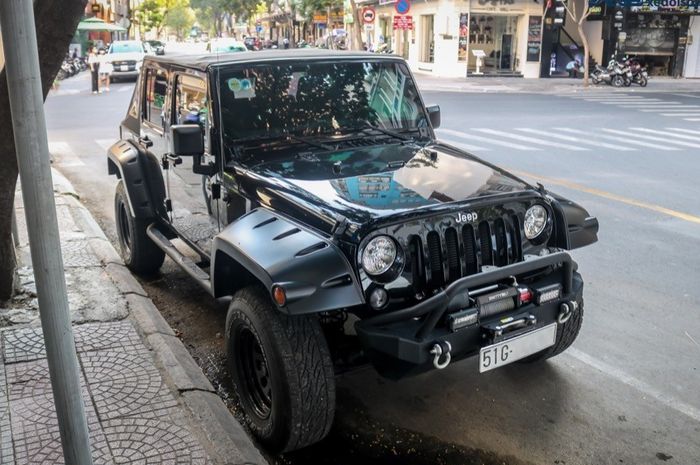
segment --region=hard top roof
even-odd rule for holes
[[[166,56],[148,56],[146,60],[165,64],[169,64],[205,71],[210,67],[222,66],[239,63],[254,63],[267,61],[286,60],[296,61],[300,60],[331,59],[346,59],[361,58],[377,60],[377,59],[398,58],[390,55],[381,55],[367,52],[339,51],[324,49],[302,48],[300,49],[275,49],[252,52],[241,52],[198,54],[170,54]]]

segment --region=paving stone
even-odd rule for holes
[[[109,419],[102,424],[110,447],[118,464],[162,464],[185,465],[203,465],[209,463],[206,453],[186,427],[179,425],[154,419],[133,418]]]
[[[60,436],[49,376],[48,364],[46,360],[33,360],[35,361],[16,363],[5,367],[6,371],[11,418],[10,422],[14,445],[15,459],[19,463],[63,464]],[[88,423],[94,464],[110,464],[114,463],[97,415],[91,402],[84,379],[81,374],[81,393]]]
[[[12,442],[10,418],[9,400],[5,376],[5,369],[0,359],[0,464],[13,464],[14,462],[13,446]]]
[[[88,323],[74,326],[74,331],[77,351],[82,352],[120,348],[124,349],[145,348],[132,323],[126,319],[122,321],[103,323]]]
[[[61,240],[61,248],[63,259],[64,268],[72,268],[97,267],[101,266],[101,262],[93,252],[88,242],[81,233],[81,239],[78,240]],[[62,232],[62,239],[64,238]]]
[[[150,353],[144,348],[137,350],[112,350],[80,353],[80,359],[97,411],[102,419],[107,419],[137,415],[150,417],[171,416],[177,403],[153,363]]]
[[[46,357],[43,339],[43,334],[40,328],[27,328],[23,329],[2,332],[3,356],[5,364],[30,361]]]

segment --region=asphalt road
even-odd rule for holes
[[[474,360],[452,365],[445,370],[396,383],[380,379],[371,369],[339,377],[339,410],[335,429],[327,442],[280,460],[284,463],[468,463],[607,464],[700,464],[700,271],[698,252],[700,245],[700,82],[697,92],[654,92],[653,81],[647,91],[600,89],[587,94],[467,93],[424,91],[425,101],[442,105],[440,137],[579,202],[600,219],[601,228],[597,245],[573,252],[585,280],[585,319],[580,337],[569,351],[541,365],[512,365],[480,376]],[[107,176],[105,148],[118,137],[118,123],[126,112],[132,84],[114,84],[111,93],[91,96],[86,75],[69,79],[46,100],[47,120],[55,166],[67,176],[110,237],[114,237],[113,191],[116,180]],[[223,308],[208,299],[169,261],[160,277],[144,284],[158,306],[176,328],[212,379],[221,381],[221,394],[228,397],[221,351]],[[197,190],[180,179],[181,193]]]

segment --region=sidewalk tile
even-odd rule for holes
[[[74,331],[76,342],[77,352],[83,352],[110,349],[127,349],[135,347],[144,348],[143,343],[137,333],[132,323],[126,319],[121,321],[106,323],[89,323],[74,326]]]
[[[63,259],[64,268],[70,268],[99,267],[102,265],[97,256],[93,253],[88,241],[81,235],[82,239],[70,240],[61,240],[61,248]]]
[[[13,464],[14,462],[13,448],[11,432],[10,415],[9,402],[5,376],[5,368],[0,359],[0,464]]]
[[[151,419],[133,418],[122,418],[118,419],[108,420],[103,423],[105,434],[118,464],[130,464],[134,463],[145,464],[202,465],[207,463],[206,453],[186,427]]]
[[[133,416],[161,417],[170,415],[177,404],[152,361],[150,353],[144,347],[127,349],[90,352],[80,354],[81,363],[100,418],[105,419]]]
[[[2,332],[3,346],[4,348],[3,353],[5,364],[30,361],[46,357],[43,339],[43,334],[40,328],[27,328]]]
[[[6,367],[12,435],[14,440],[14,450],[17,463],[63,463],[60,436],[50,380],[47,359],[12,364]],[[96,413],[92,404],[82,374],[81,377],[81,393],[88,423],[93,457],[95,464],[113,464],[112,457]]]

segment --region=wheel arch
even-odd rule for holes
[[[124,184],[127,194],[130,211],[135,218],[154,218],[158,216],[165,216],[164,206],[165,194],[165,186],[157,158],[153,153],[141,151],[132,141],[119,140],[107,150],[107,162],[108,174],[117,176]]]
[[[363,294],[351,266],[340,249],[330,240],[273,212],[259,208],[244,215],[226,227],[214,240],[212,248],[211,278],[214,297],[225,297],[252,283],[259,283],[270,293],[273,286],[278,284],[286,291],[287,303],[280,310],[290,314],[315,313],[360,305],[364,303]]]

